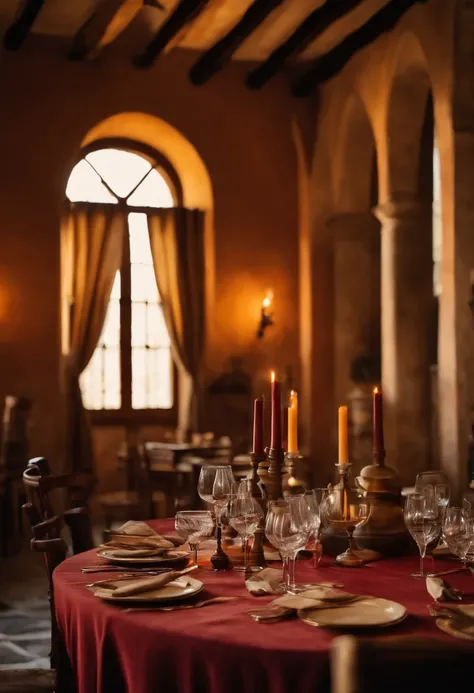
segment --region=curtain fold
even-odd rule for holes
[[[66,435],[67,455],[66,466],[73,471],[93,469],[93,453],[91,432],[88,415],[83,406],[79,378],[89,362],[97,345],[104,323],[116,271],[120,268],[124,236],[127,220],[126,211],[122,207],[76,204],[63,216],[61,228],[61,240],[63,264],[62,282],[65,287],[64,298],[67,303],[65,310],[69,324],[64,333],[68,342],[63,345],[64,358],[63,371],[66,400]]]
[[[165,322],[170,336],[172,354],[179,371],[178,429],[185,434],[197,430],[198,404],[203,353],[205,337],[205,302],[204,211],[181,208],[163,208],[149,211],[148,220],[148,229],[158,290],[161,298]]]

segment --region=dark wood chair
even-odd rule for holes
[[[447,642],[443,640],[405,636],[384,636],[373,638],[360,638],[352,636],[342,636],[335,639],[332,644],[331,655],[331,693],[419,693],[423,691],[438,692],[464,690],[472,675],[472,664],[474,652],[474,646],[458,641]]]
[[[105,524],[104,539],[107,539],[109,531],[115,522],[123,522],[131,519],[142,520],[160,516],[160,512],[165,506],[165,495],[159,490],[153,491],[150,476],[150,469],[148,459],[141,452],[138,446],[134,445],[127,445],[125,449],[119,453],[119,462],[126,473],[126,489],[97,495],[96,499],[101,507]]]
[[[29,503],[33,505],[37,511],[41,521],[56,516],[52,495],[58,491],[66,492],[66,501],[67,507],[62,514],[64,523],[69,527],[74,555],[90,549],[94,547],[91,518],[88,502],[94,483],[94,476],[88,473],[57,475],[50,474],[50,467],[46,458],[33,458],[28,464],[23,474],[23,479]]]

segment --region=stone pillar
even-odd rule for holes
[[[333,239],[334,259],[334,332],[335,401],[336,405],[345,403],[354,386],[350,376],[351,365],[354,358],[364,355],[377,356],[380,352],[380,224],[371,212],[339,214],[329,218],[326,223]]]
[[[430,467],[430,337],[432,318],[432,262],[431,205],[423,205],[416,198],[405,198],[382,205],[376,209],[376,214],[381,223],[381,291],[382,323],[382,387],[384,395],[385,444],[387,452],[387,464],[397,470],[405,484],[412,484],[417,473]]]

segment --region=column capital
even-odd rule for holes
[[[380,224],[371,210],[363,212],[354,212],[338,213],[326,218],[326,227],[334,241],[339,241],[360,242],[374,240],[378,239]]]
[[[431,218],[432,210],[432,202],[413,196],[406,196],[394,198],[383,202],[373,209],[373,214],[379,221],[382,224],[393,221],[419,223],[424,220]]]

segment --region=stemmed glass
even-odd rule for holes
[[[304,506],[304,498],[300,496],[289,497],[285,500],[273,501],[268,504],[265,532],[268,539],[281,553],[286,570],[284,570],[285,588],[287,592],[294,593],[297,589],[295,578],[295,566],[297,553],[306,545],[309,533]]]
[[[205,539],[211,537],[214,529],[214,522],[210,511],[202,510],[186,510],[177,512],[175,518],[175,528],[179,536],[188,541],[190,548],[193,553],[193,560],[194,564],[198,565],[198,545]]]
[[[250,555],[249,540],[254,534],[259,525],[260,521],[263,517],[263,511],[258,501],[248,494],[242,494],[234,497],[230,500],[227,512],[229,523],[238,533],[242,538],[244,549],[244,563],[243,567],[234,565],[234,569],[242,569],[247,572],[261,570],[258,566],[250,566]]]
[[[464,508],[455,507],[451,507],[446,509],[443,526],[444,535],[450,551],[460,558],[463,564],[463,568],[467,568],[466,561],[473,540],[474,520],[468,516]]]
[[[404,516],[406,527],[417,544],[420,554],[420,571],[412,574],[411,577],[420,578],[425,578],[424,567],[424,559],[428,544],[438,537],[441,529],[440,520],[440,511],[434,494],[424,495],[415,493],[407,496],[405,505]]]
[[[217,531],[216,530],[217,546],[216,552],[211,558],[211,562],[215,568],[223,568],[228,566],[229,561],[228,557],[223,550],[221,545],[222,535],[222,514],[231,496],[232,489],[235,482],[230,465],[202,466],[198,483],[198,495],[206,502],[214,505]]]

